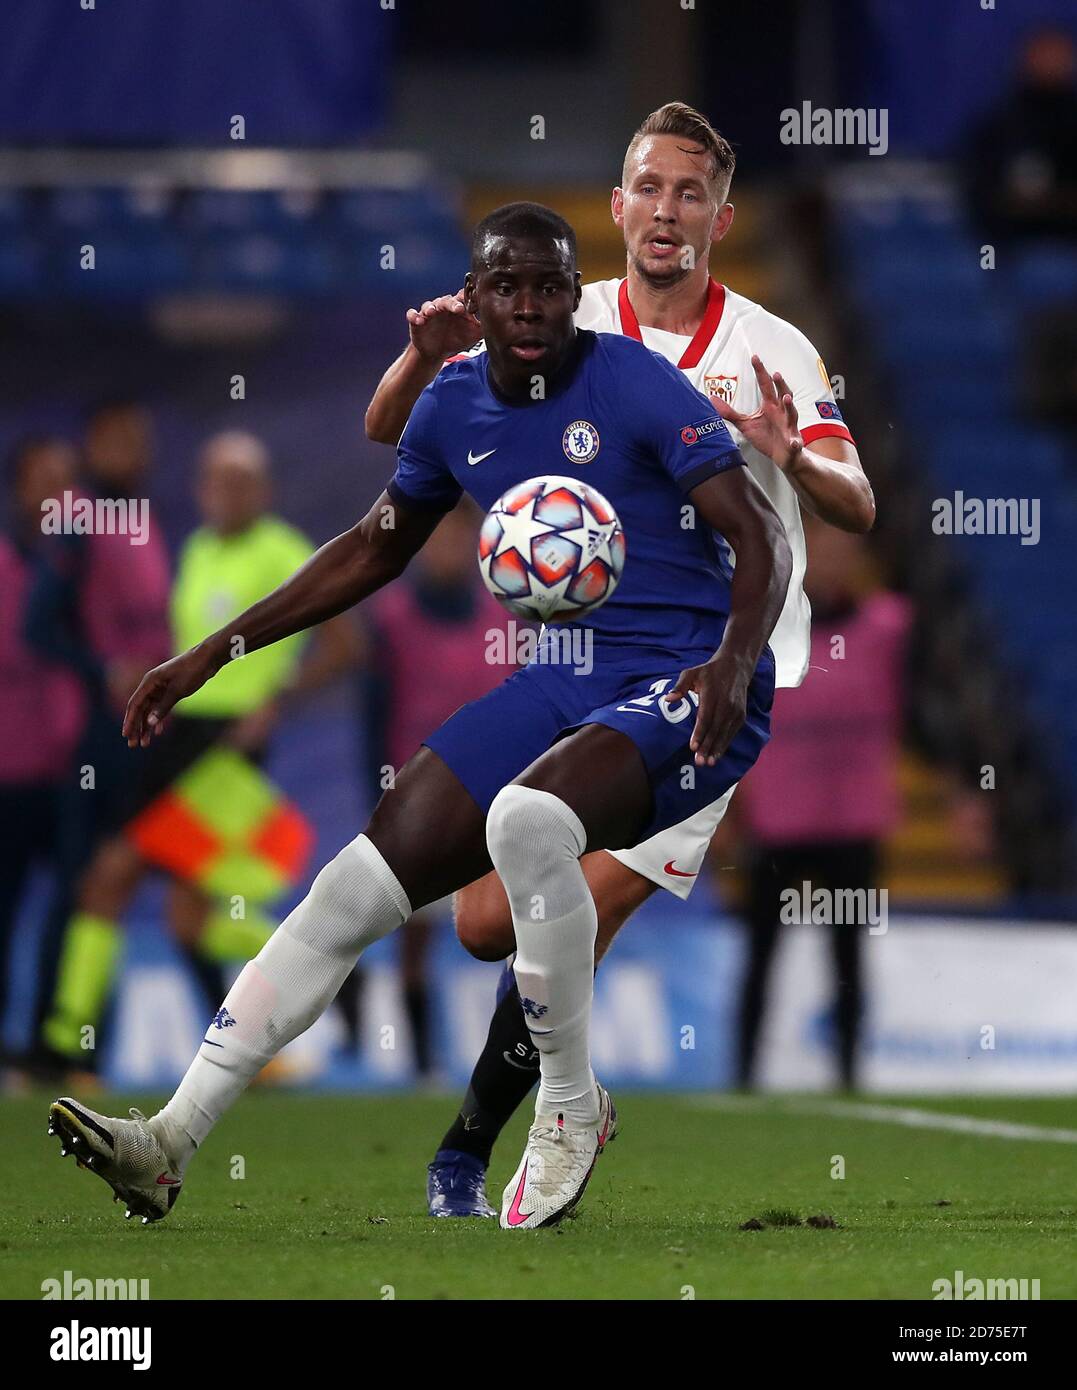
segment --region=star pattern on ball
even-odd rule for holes
[[[509,550],[516,550],[527,564],[531,563],[531,543],[539,536],[555,532],[558,528],[533,518],[534,505],[541,497],[536,497],[528,500],[522,508],[515,512],[501,511],[497,514],[503,531],[493,555],[493,559]]]
[[[560,532],[565,539],[574,543],[580,548],[582,558],[580,566],[581,571],[597,557],[605,561],[612,571],[614,567],[613,557],[610,550],[610,543],[616,530],[615,523],[601,523],[591,518],[585,517],[583,526]]]
[[[545,622],[578,620],[605,601],[618,583],[624,561],[624,544],[620,523],[606,498],[574,478],[551,474],[514,485],[491,509],[483,525],[479,549],[481,574],[490,592],[518,617]]]

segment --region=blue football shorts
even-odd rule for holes
[[[715,766],[696,767],[689,744],[697,712],[694,698],[669,704],[663,697],[686,667],[701,664],[708,655],[691,654],[674,667],[661,653],[598,664],[588,675],[578,675],[570,664],[529,663],[484,696],[462,707],[424,741],[451,769],[484,812],[501,788],[514,780],[562,736],[590,723],[604,724],[630,737],[643,758],[653,795],[652,816],[640,840],[683,821],[714,802],[745,775],[769,740],[775,677],[773,655],[766,648],[749,687],[746,721]],[[640,670],[647,660],[656,661],[650,670]]]

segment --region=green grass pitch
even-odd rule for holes
[[[0,1209],[0,1297],[38,1300],[46,1278],[148,1278],[150,1298],[396,1299],[932,1298],[932,1282],[940,1277],[1039,1278],[1043,1300],[1077,1297],[1073,1236],[1077,1211],[1077,1145],[905,1128],[856,1116],[814,1113],[780,1098],[732,1105],[689,1097],[619,1094],[621,1134],[601,1161],[577,1216],[555,1230],[513,1234],[488,1221],[431,1221],[424,1212],[425,1165],[452,1112],[452,1101],[427,1096],[333,1097],[260,1092],[248,1096],[206,1141],[172,1216],[152,1228],[126,1221],[104,1183],[59,1157],[58,1141],[46,1137],[47,1096],[0,1101],[0,1135],[4,1196]],[[1048,1127],[1071,1126],[1075,1109],[1069,1100],[944,1099],[908,1101],[921,1109]],[[519,1158],[527,1121],[521,1112],[495,1152],[489,1190],[495,1205]],[[152,1113],[146,1097],[92,1101],[93,1107],[122,1115],[131,1102]],[[781,1223],[815,1215],[831,1216],[838,1228]],[[742,1232],[741,1223],[770,1213],[768,1228]],[[836,1154],[844,1158],[845,1178],[831,1177]]]

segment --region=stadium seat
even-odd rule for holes
[[[217,188],[182,192],[160,185],[62,187],[38,194],[0,189],[0,294],[10,300],[43,293],[55,298],[112,296],[127,300],[184,290],[272,293],[288,296],[336,294],[390,298],[394,304],[428,294],[431,288],[459,284],[467,264],[454,193],[436,180],[404,189],[387,188],[256,190]],[[81,268],[82,247],[94,248],[94,270]],[[393,264],[387,266],[385,247],[391,247]]]

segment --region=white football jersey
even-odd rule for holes
[[[636,338],[680,368],[703,395],[721,399],[741,413],[753,413],[760,405],[760,394],[750,359],[754,352],[771,372],[780,371],[789,385],[798,413],[800,430],[806,444],[826,435],[852,440],[833,395],[823,362],[813,345],[796,327],[711,279],[707,307],[699,329],[692,338],[640,326],[628,298],[627,280],[615,279],[585,284],[576,318],[577,327],[602,332],[619,332]],[[777,686],[798,686],[807,674],[810,645],[810,607],[803,589],[806,552],[799,502],[794,489],[777,466],[730,426],[750,473],[782,519],[792,553],[793,566],[786,601],[769,643],[775,657]]]

